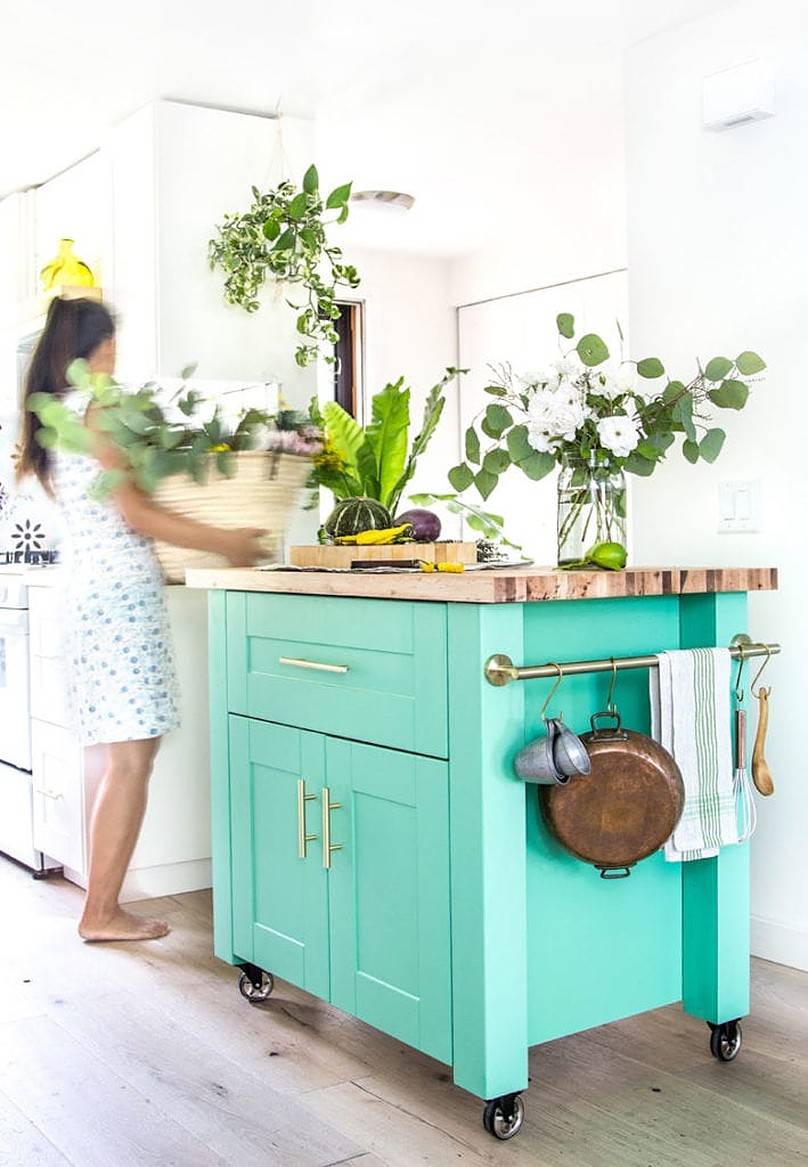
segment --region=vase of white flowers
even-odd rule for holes
[[[583,562],[590,548],[605,545],[625,546],[627,517],[625,473],[611,459],[593,451],[587,461],[573,454],[564,455],[558,479],[557,542],[557,564],[563,567]]]
[[[688,381],[669,378],[659,358],[611,360],[607,345],[597,334],[587,333],[565,350],[564,341],[574,340],[574,317],[564,312],[556,318],[562,352],[560,358],[541,371],[516,376],[508,366],[498,369],[485,391],[491,398],[465,432],[463,461],[449,471],[449,481],[458,495],[473,485],[484,500],[490,496],[503,473],[515,465],[531,480],[540,480],[560,465],[558,505],[558,562],[561,567],[592,566],[616,569],[626,566],[626,493],[624,472],[644,477],[652,474],[682,434],[682,454],[689,463],[716,461],[726,438],[725,431],[712,425],[712,409],[741,410],[750,394],[748,380],[766,367],[756,352],[744,351],[733,360],[720,355],[697,367],[697,374]],[[457,501],[457,495],[439,497]]]

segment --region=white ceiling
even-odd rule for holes
[[[528,197],[539,214],[543,184],[565,182],[583,154],[596,166],[622,153],[622,55],[626,46],[669,26],[729,5],[725,0],[503,0],[353,0],[345,5],[326,0],[284,5],[257,0],[57,0],[0,0],[0,40],[4,47],[0,84],[0,193],[40,182],[97,147],[107,127],[141,105],[160,96],[258,112],[282,111],[317,118],[321,169],[340,180],[354,178],[356,187],[405,189],[417,197],[410,214],[385,221],[355,213],[349,228],[353,244],[377,244],[443,254],[466,252],[495,236],[498,222],[518,215]]]

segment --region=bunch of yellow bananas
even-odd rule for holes
[[[337,545],[346,546],[379,546],[408,541],[413,536],[413,527],[409,522],[399,526],[390,528],[366,530],[357,534],[337,537],[334,541]]]

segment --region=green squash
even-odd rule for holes
[[[366,497],[353,497],[339,501],[324,524],[325,531],[332,539],[349,535],[355,535],[367,530],[385,529],[394,526],[391,514],[379,501]]]

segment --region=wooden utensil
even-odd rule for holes
[[[771,692],[770,688],[760,687],[756,694],[759,704],[759,716],[756,736],[753,748],[752,761],[752,778],[756,789],[762,796],[771,796],[774,792],[774,784],[769,767],[764,755],[766,734],[768,726],[769,712],[768,699]]]

